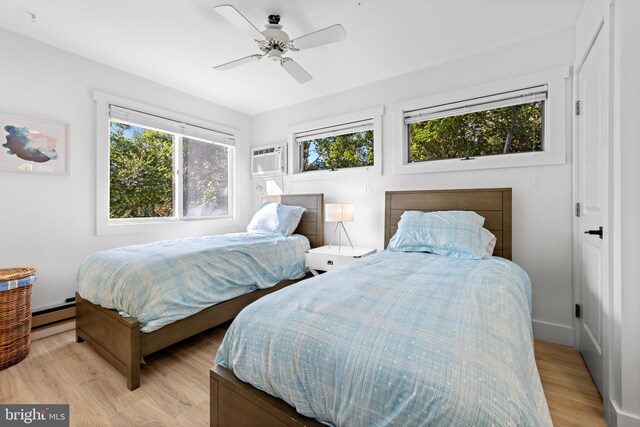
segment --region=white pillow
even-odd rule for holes
[[[264,203],[254,215],[251,221],[247,227],[247,232],[252,233],[270,235],[276,235],[289,236],[294,232],[298,225],[305,210],[303,207],[286,205],[271,202],[269,203]]]
[[[493,253],[496,243],[496,236],[489,231],[485,228],[482,228],[481,235],[482,239],[482,243],[484,247],[484,252],[483,259],[488,259],[492,257]]]

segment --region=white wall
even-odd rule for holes
[[[505,187],[513,187],[513,259],[530,274],[533,284],[533,316],[536,336],[569,345],[573,344],[572,321],[571,171],[570,146],[567,142],[567,163],[562,165],[424,174],[394,175],[392,167],[396,134],[393,114],[384,114],[383,119],[383,176],[344,180],[328,179],[313,181],[285,179],[285,192],[290,193],[324,192],[327,202],[354,202],[356,206],[356,221],[346,225],[355,245],[383,249],[384,195],[385,190]],[[383,105],[386,111],[395,103],[520,76],[572,64],[574,56],[575,31],[571,29],[537,39],[505,47],[314,100],[254,116],[251,122],[251,144],[255,146],[286,141],[288,126]],[[570,140],[570,111],[566,111],[566,142]],[[326,239],[330,238],[333,227],[326,227]],[[565,97],[570,100],[570,83]],[[256,180],[253,185],[265,185]]]
[[[200,235],[241,230],[249,220],[252,203],[248,173],[237,172],[236,182],[237,218],[233,220],[197,221],[179,225],[163,232],[124,235],[96,236],[96,147],[95,138],[96,114],[92,93],[94,89],[133,99],[143,103],[238,129],[246,136],[250,122],[249,116],[160,85],[104,65],[0,29],[0,51],[3,59],[0,74],[0,112],[13,115],[70,122],[70,176],[54,176],[0,172],[0,267],[15,266],[32,266],[38,268],[38,279],[33,290],[33,309],[62,303],[76,291],[76,272],[83,258],[91,252],[112,247],[191,235]],[[237,170],[249,171],[249,145],[240,138],[237,150]]]

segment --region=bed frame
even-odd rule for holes
[[[85,300],[76,292],[76,342],[85,341],[99,354],[126,376],[128,390],[133,390],[140,386],[140,365],[143,357],[232,319],[245,307],[263,296],[302,280],[302,279],[282,281],[270,288],[257,290],[215,305],[188,317],[170,324],[150,333],[140,332],[140,322],[135,318],[127,318],[120,316],[116,310],[109,310]],[[324,245],[324,194],[308,194],[301,195],[262,196],[261,200],[306,207],[305,211],[295,233],[305,235],[309,240],[312,248]]]
[[[497,238],[494,254],[511,260],[512,216],[512,192],[510,188],[488,189],[440,190],[405,191],[390,191],[385,193],[384,247],[386,247],[391,237],[397,229],[397,225],[403,212],[409,210],[429,211],[446,210],[465,210],[474,211],[485,217],[485,228],[489,229]],[[325,425],[315,420],[298,414],[295,409],[283,401],[257,389],[241,381],[229,370],[218,365],[210,370],[210,423],[211,427],[236,426],[253,426],[258,422],[263,427],[308,426],[320,427]]]

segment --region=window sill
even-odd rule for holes
[[[202,218],[186,218],[179,220],[172,218],[168,219],[158,218],[141,219],[132,221],[126,220],[113,220],[99,221],[97,225],[97,235],[112,235],[171,231],[188,231],[193,228],[203,226],[208,227],[214,224],[218,224],[222,221],[232,222],[234,218],[230,215],[225,216]]]
[[[397,166],[394,172],[401,175],[406,174],[426,173],[449,172],[474,170],[541,166],[548,165],[563,164],[566,162],[564,153],[537,152],[534,154],[529,152],[527,153],[517,153],[505,155],[489,156],[478,157],[467,160],[459,159],[451,159],[417,162],[404,164]]]
[[[343,169],[339,169],[334,171],[330,170],[322,170],[297,173],[285,176],[285,179],[291,182],[318,181],[327,180],[349,179],[356,178],[364,178],[380,176],[381,172],[380,167],[372,166],[370,167],[363,167]]]

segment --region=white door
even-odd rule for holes
[[[608,140],[606,83],[603,35],[599,34],[577,74],[579,113],[577,120],[578,141],[577,148],[577,186],[580,215],[578,219],[578,253],[576,258],[581,293],[580,320],[580,350],[598,388],[602,392],[603,360],[603,301],[607,296],[607,253],[606,246],[608,229],[602,230],[607,212]]]

